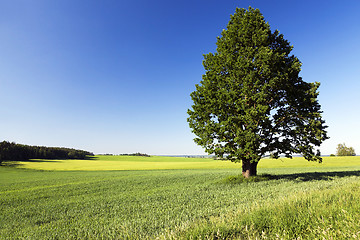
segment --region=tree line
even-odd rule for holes
[[[139,153],[135,153],[127,154],[128,153],[124,154],[113,154],[109,153],[103,154],[99,154],[97,155],[108,156],[118,156],[116,155],[121,156],[139,156],[146,157],[150,157],[150,155],[148,154],[137,152]]]
[[[94,154],[87,151],[74,149],[70,148],[56,147],[34,146],[25,145],[21,144],[17,144],[13,142],[4,141],[0,143],[0,163],[4,161],[22,161],[32,159],[84,159],[88,156],[93,156]]]
[[[150,157],[150,155],[143,153],[141,153],[137,152],[139,153],[125,154],[118,154],[121,156],[139,156],[146,157]]]

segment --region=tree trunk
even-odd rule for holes
[[[252,176],[256,176],[257,174],[257,168],[258,162],[252,162],[249,160],[242,160],[242,175],[246,178],[248,178]]]

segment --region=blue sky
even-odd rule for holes
[[[329,139],[321,146],[322,154],[335,153],[337,144],[344,142],[360,153],[359,127],[360,81],[360,16],[360,0],[340,1],[295,1],[281,0],[243,1],[187,0],[181,1],[149,0],[94,1],[86,0],[0,0],[0,98],[1,106],[0,129],[0,141],[5,140],[32,145],[60,146],[77,148],[100,153],[124,153],[141,152],[151,154],[204,154],[203,150],[192,141],[194,137],[186,121],[186,112],[192,103],[189,95],[200,81],[204,70],[202,64],[203,54],[216,51],[216,38],[226,26],[236,7],[246,8],[250,5],[261,11],[273,30],[278,29],[294,46],[293,52],[303,63],[301,75],[305,81],[312,82],[317,81],[321,82],[319,101],[324,112],[323,116],[328,126]]]

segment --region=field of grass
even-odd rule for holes
[[[360,239],[360,206],[357,201],[360,197],[360,157],[324,158],[324,164],[310,163],[300,158],[289,160],[261,160],[259,168],[259,174],[272,174],[267,181],[247,182],[227,181],[230,176],[240,175],[240,164],[204,159],[153,157],[148,158],[100,156],[92,160],[65,161],[34,161],[19,163],[13,167],[0,167],[0,239],[155,239],[226,239],[230,238],[245,239]],[[157,169],[152,163],[164,164],[168,169]],[[91,163],[97,163],[101,170],[87,167]],[[140,163],[151,163],[152,170],[148,170]],[[205,165],[197,169],[193,163]],[[220,164],[229,164],[227,168]],[[127,164],[131,165],[121,170]]]
[[[238,169],[242,166],[238,163],[233,163],[229,161],[214,160],[210,158],[196,158],[174,157],[153,156],[149,157],[127,156],[96,156],[88,160],[35,160],[23,162],[16,162],[17,167],[21,168],[43,170],[61,170],[66,171],[81,170],[86,171],[97,170],[134,170],[175,169],[230,169],[228,168]],[[262,159],[259,163],[258,168],[299,168],[308,167],[313,169],[318,168],[320,169],[328,167],[345,166],[351,167],[356,166],[360,166],[360,157],[325,157],[323,163],[309,162],[299,156],[292,159],[283,158],[277,159]]]

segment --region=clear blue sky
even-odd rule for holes
[[[0,141],[5,140],[32,145],[58,146],[78,148],[100,153],[124,153],[141,152],[151,154],[204,154],[203,150],[192,142],[193,136],[186,121],[187,109],[191,107],[190,95],[203,74],[202,55],[216,50],[216,38],[226,26],[236,7],[246,8],[250,5],[261,11],[273,30],[278,29],[294,46],[293,52],[303,63],[301,75],[308,82],[321,81],[319,99],[328,128],[330,138],[321,146],[322,154],[335,153],[337,144],[344,142],[360,154],[360,93],[360,0],[338,1],[325,0],[313,1],[264,0],[252,1],[186,0],[180,1],[150,0],[85,0],[0,0]]]

